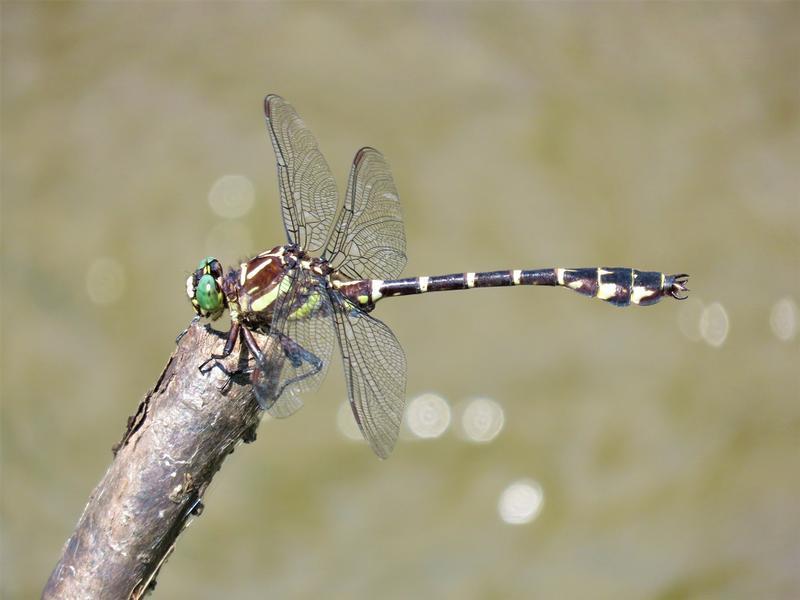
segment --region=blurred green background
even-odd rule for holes
[[[390,160],[405,211],[410,275],[524,267],[619,265],[691,274],[692,300],[622,310],[560,290],[529,288],[432,295],[382,303],[375,314],[392,326],[409,356],[409,398],[434,392],[450,406],[450,427],[429,441],[405,434],[386,463],[343,435],[336,419],[345,394],[338,357],[321,389],[291,420],[263,422],[257,442],[234,453],[206,495],[206,512],[186,531],[158,580],[157,598],[684,598],[800,598],[800,391],[797,302],[800,297],[800,4],[434,4],[102,3],[2,3],[2,597],[38,596],[136,404],[155,380],[192,312],[185,296],[184,277],[210,252],[230,263],[282,242],[272,148],[265,133],[260,102],[267,91],[284,95],[314,132],[342,187],[356,148],[373,144]],[[459,434],[469,399],[491,397],[503,411],[505,426],[491,442],[475,445]],[[209,190],[226,174],[252,184],[253,209],[240,218],[222,218],[209,205]],[[521,479],[542,493],[543,502],[511,501],[530,521],[516,526],[503,520],[510,486]],[[447,415],[428,410],[423,420],[447,426]]]

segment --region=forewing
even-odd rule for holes
[[[305,270],[296,269],[286,274],[293,282],[286,292],[278,296],[270,329],[264,348],[264,359],[253,372],[253,383],[257,398],[272,416],[280,418],[291,415],[302,406],[302,395],[317,388],[327,372],[334,342],[333,310],[324,279]]]
[[[388,326],[353,305],[340,295],[333,293],[334,314],[343,361],[349,400],[354,416],[364,436],[376,454],[381,458],[387,458],[395,445],[401,424],[405,405],[406,361],[402,347]]]
[[[338,206],[338,194],[335,181],[328,165],[318,148],[316,140],[292,106],[276,94],[265,97],[264,106],[267,127],[275,152],[283,221],[289,242],[309,251],[318,251],[325,243]]]
[[[366,147],[358,151],[353,161],[344,202],[323,255],[337,269],[352,279],[389,279],[399,277],[406,264],[406,243],[400,203],[389,165],[381,153],[372,148]]]

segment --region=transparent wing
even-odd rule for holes
[[[334,316],[344,364],[344,369],[350,405],[359,427],[375,453],[381,458],[387,458],[394,446],[398,436],[405,405],[406,361],[402,347],[388,326],[359,309],[335,291],[332,295],[334,304]]]
[[[257,399],[270,415],[280,418],[289,416],[302,406],[301,395],[317,388],[327,372],[334,342],[333,310],[324,279],[299,268],[286,275],[292,282],[287,291],[278,297],[270,330],[263,348],[263,360],[257,363],[252,378]]]
[[[283,221],[289,242],[309,251],[318,251],[325,242],[338,207],[338,194],[335,181],[328,165],[318,148],[316,140],[292,106],[277,95],[269,95],[265,98],[264,106],[267,128],[275,151]]]
[[[358,151],[353,161],[344,202],[323,255],[335,269],[354,279],[387,279],[399,277],[406,264],[406,243],[400,203],[388,163],[380,152],[372,148],[366,147]]]

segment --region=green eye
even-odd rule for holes
[[[219,316],[223,309],[223,296],[222,292],[213,276],[209,274],[206,274],[201,277],[199,282],[195,291],[195,297],[204,315],[209,316]]]
[[[209,256],[201,260],[198,265],[197,269],[200,270],[204,270],[205,268],[216,260],[214,257]]]

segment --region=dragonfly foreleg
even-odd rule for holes
[[[213,354],[205,361],[200,365],[199,370],[204,374],[210,371],[215,365],[219,365],[219,360],[226,358],[233,352],[233,349],[238,338],[240,329],[240,324],[234,321],[229,331],[227,340],[222,352],[219,354]],[[220,365],[223,371],[227,374],[229,373]],[[214,363],[209,367],[208,368],[209,363]]]

